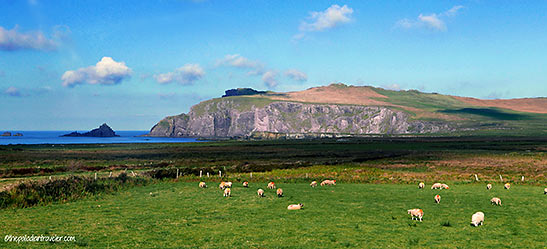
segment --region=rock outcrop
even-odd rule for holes
[[[162,120],[151,129],[149,136],[183,137],[218,138],[250,137],[279,138],[281,136],[271,134],[285,134],[281,137],[293,138],[304,137],[322,137],[328,134],[351,135],[376,134],[398,134],[448,132],[454,129],[449,122],[413,120],[410,114],[404,111],[389,107],[353,105],[325,104],[314,104],[280,101],[273,101],[257,98],[235,97],[223,98],[206,101],[192,107],[190,113],[168,117]]]
[[[94,129],[89,132],[82,133],[74,132],[67,134],[61,136],[63,137],[119,137],[119,135],[116,135],[114,131],[105,123],[98,127],[100,128]]]

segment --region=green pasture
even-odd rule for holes
[[[166,181],[156,184],[123,190],[114,194],[92,196],[77,201],[20,209],[0,209],[0,230],[4,235],[67,235],[76,236],[76,242],[42,243],[33,242],[17,243],[0,241],[0,248],[67,247],[114,248],[387,248],[508,248],[545,248],[547,244],[547,195],[543,195],[543,187],[514,184],[510,190],[504,190],[501,184],[494,184],[493,190],[487,191],[484,184],[451,185],[450,190],[431,190],[429,181],[425,190],[418,190],[417,185],[397,184],[350,184],[339,182],[337,186],[311,188],[307,183],[276,183],[285,191],[285,197],[277,198],[272,190],[267,190],[265,182],[259,183],[251,182],[250,188],[242,188],[240,182],[234,182],[231,198],[223,198],[217,182],[208,182],[209,188],[200,190],[196,183]],[[470,227],[471,214],[478,211],[485,212],[485,224],[480,227]],[[423,222],[412,221],[405,210],[420,207],[425,213]],[[288,211],[286,206],[303,202],[304,210]],[[493,197],[501,198],[503,206],[492,206],[489,201]],[[266,197],[260,198],[255,194],[258,188],[266,189]],[[442,199],[440,204],[435,204],[432,197],[439,193]]]

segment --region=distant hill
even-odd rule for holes
[[[432,93],[424,93],[416,90],[396,91],[367,86],[351,86],[343,84],[332,84],[328,86],[316,87],[301,91],[281,93],[271,92],[259,92],[252,89],[246,89],[242,91],[231,91],[238,96],[225,96],[205,101],[193,106],[188,114],[166,117],[151,129],[149,136],[224,138],[242,137],[247,138],[288,138],[378,135],[425,135],[429,134],[444,135],[547,135],[547,98],[506,99],[500,100],[485,100]]]

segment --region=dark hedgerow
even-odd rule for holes
[[[22,183],[9,190],[0,192],[0,208],[13,207],[30,207],[36,205],[45,205],[53,202],[71,200],[101,193],[110,193],[129,186],[138,186],[148,184],[151,180],[137,177],[128,177],[124,172],[115,178],[100,178],[96,180],[92,177],[72,176],[62,179],[58,179],[47,181],[31,181]]]

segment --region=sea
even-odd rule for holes
[[[99,144],[122,143],[178,143],[197,142],[201,142],[204,140],[198,140],[194,138],[177,138],[155,137],[142,137],[141,135],[148,134],[148,131],[116,131],[116,134],[120,137],[109,137],[105,138],[95,137],[62,137],[60,136],[74,131],[9,131],[13,135],[8,137],[0,136],[0,145],[21,144]],[[17,133],[21,133],[24,136],[12,136]],[[4,131],[0,131],[0,135],[5,132]],[[77,131],[83,133],[88,131]]]

